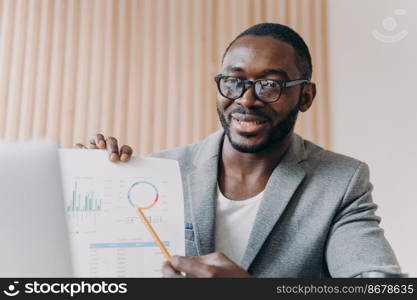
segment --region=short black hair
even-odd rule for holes
[[[261,36],[270,36],[280,41],[285,42],[289,44],[294,48],[296,55],[296,64],[300,72],[301,72],[302,78],[310,80],[312,75],[312,65],[311,56],[308,47],[302,38],[299,34],[289,27],[281,24],[275,23],[261,23],[253,26],[247,29],[238,35],[228,46],[223,56],[223,60],[233,43],[242,37],[250,35]]]

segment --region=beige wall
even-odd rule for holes
[[[417,240],[416,236],[417,222],[417,199],[415,190],[416,182],[417,157],[416,118],[417,104],[415,96],[417,60],[415,58],[417,51],[417,0],[352,0],[341,3],[329,2],[329,22],[332,26],[329,31],[329,63],[331,108],[330,112],[331,136],[331,148],[366,162],[370,166],[371,181],[374,185],[373,196],[379,207],[376,214],[382,217],[381,225],[397,256],[404,273],[408,273],[410,277],[417,277]],[[389,43],[374,35],[375,31],[391,39]],[[393,28],[386,25],[391,17],[396,23]],[[355,23],[351,23],[351,15],[355,15]],[[354,89],[345,83],[354,82]],[[403,14],[396,13],[399,9],[403,10]]]
[[[306,137],[323,145],[328,146],[326,51],[326,17],[325,0],[169,0],[0,0],[0,138],[11,140],[45,136],[53,137],[64,147],[72,146],[76,142],[84,142],[93,134],[99,132],[118,137],[122,143],[131,144],[139,155],[196,141],[219,128],[215,111],[215,86],[212,77],[217,73],[220,58],[228,44],[238,33],[253,24],[266,21],[283,23],[291,26],[303,35],[313,54],[314,79],[318,84],[319,93],[313,108],[301,118],[297,130]]]

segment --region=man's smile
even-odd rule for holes
[[[254,115],[251,115],[235,113],[231,115],[231,127],[237,131],[237,132],[246,133],[256,134],[263,130],[265,130],[268,126],[268,120],[263,117]]]

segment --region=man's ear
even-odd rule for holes
[[[311,106],[316,95],[316,87],[315,83],[311,82],[307,84],[303,87],[302,95],[302,99],[301,102],[299,106],[299,110],[302,112],[306,112]]]

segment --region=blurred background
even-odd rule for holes
[[[48,136],[57,141],[61,147],[71,147],[77,142],[85,143],[95,132],[116,136],[121,143],[133,146],[136,155],[141,155],[198,141],[219,128],[215,107],[216,90],[213,78],[218,72],[221,56],[231,40],[247,27],[260,22],[278,22],[292,27],[303,36],[311,51],[313,62],[313,79],[317,84],[318,94],[312,108],[300,116],[296,131],[306,138],[328,149],[346,154],[367,162],[371,169],[371,179],[375,186],[374,198],[379,207],[378,213],[383,219],[382,224],[405,272],[417,277],[417,203],[413,187],[417,165],[416,100],[414,91],[417,65],[417,1],[409,0],[154,0],[0,0],[0,139],[15,140]]]

